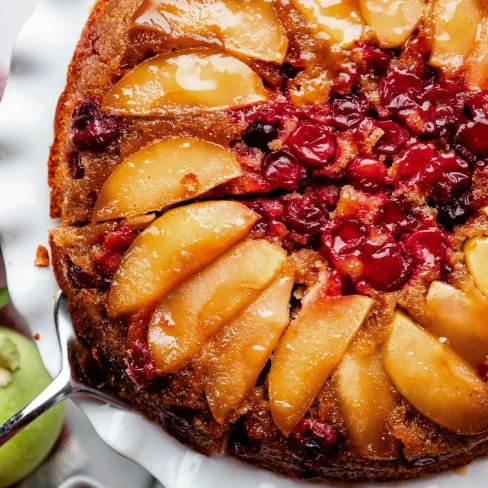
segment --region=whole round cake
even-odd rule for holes
[[[402,480],[461,466],[488,452],[488,19],[484,0],[97,0],[69,68],[67,86],[59,101],[49,165],[52,216],[62,222],[51,234],[53,266],[60,287],[67,297],[80,344],[72,354],[80,379],[121,396],[187,446],[204,453],[225,452],[254,464],[292,476],[343,481]]]

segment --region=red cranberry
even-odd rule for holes
[[[283,217],[286,224],[294,231],[300,234],[311,235],[319,231],[324,223],[327,222],[328,215],[337,202],[339,197],[339,190],[334,186],[330,185],[311,189],[307,189],[305,194],[287,201],[284,208]]]
[[[484,158],[488,157],[488,120],[483,116],[477,116],[472,120],[468,121],[460,126],[456,135],[456,141],[468,149],[471,153],[480,158]]]
[[[375,192],[380,189],[387,173],[387,168],[385,164],[376,158],[364,157],[359,157],[348,167],[347,174],[348,178],[356,188],[369,192]]]
[[[374,288],[381,291],[393,291],[401,288],[408,280],[411,274],[411,266],[403,252],[401,245],[394,241],[382,243],[378,243],[370,238],[362,247],[361,251],[363,268],[360,278],[359,284],[363,284]]]
[[[85,172],[84,167],[81,160],[81,154],[77,151],[72,151],[69,156],[68,161],[71,177],[76,180],[76,179],[80,179],[84,177]]]
[[[365,242],[368,234],[365,226],[356,221],[348,220],[341,222],[337,220],[334,220],[329,223],[328,227],[322,236],[323,243],[331,254],[332,258],[339,258],[346,254],[346,253],[351,254]]]
[[[411,250],[414,258],[421,267],[429,269],[436,269],[440,270],[442,265],[447,261],[448,238],[445,233],[439,229],[434,227],[420,230],[413,233],[405,240],[406,247]]]
[[[366,66],[368,71],[370,71],[375,75],[382,75],[386,73],[389,66],[390,61],[390,57],[385,52],[378,48],[374,47],[370,45],[362,46],[363,60]]]
[[[331,103],[332,109],[332,121],[339,129],[349,129],[357,127],[362,120],[364,119],[367,106],[361,101],[359,97],[349,92],[347,95],[334,97]]]
[[[127,317],[126,319],[128,327],[127,336],[128,340],[132,343],[139,341],[143,342],[147,342],[147,329],[149,325],[151,318],[153,310],[150,308],[145,308]]]
[[[119,116],[107,113],[101,111],[101,103],[100,98],[96,97],[83,100],[76,106],[73,112],[70,133],[70,138],[76,149],[100,150],[105,148],[117,138],[119,134],[119,127],[121,119]]]
[[[120,225],[112,231],[105,233],[103,245],[106,250],[111,252],[124,251],[131,245],[136,236],[136,232],[131,228],[124,225]]]
[[[409,136],[407,130],[398,124],[390,120],[386,120],[384,121],[376,121],[376,124],[384,133],[377,143],[375,147],[378,152],[383,154],[392,155],[397,154],[405,145]]]
[[[246,131],[242,138],[245,143],[249,146],[258,148],[265,152],[269,151],[268,144],[274,140],[278,138],[278,130],[276,126],[271,124],[265,123],[261,121],[256,121],[249,126]]]
[[[287,190],[291,190],[295,189],[301,173],[301,169],[297,158],[291,154],[285,151],[278,151],[270,153],[265,159],[264,164],[264,174],[272,189],[282,188]]]
[[[436,84],[432,84],[425,87],[419,102],[421,110],[419,113],[424,122],[424,133],[437,133],[441,130],[452,125],[456,117],[460,115],[462,105],[459,104],[453,94],[444,88]]]
[[[281,218],[283,211],[283,204],[277,199],[261,198],[257,198],[246,203],[245,201],[246,205],[264,218],[271,220]]]
[[[257,198],[251,201],[243,202],[249,207],[261,216],[261,218],[254,227],[253,232],[258,234],[261,237],[274,237],[280,239],[284,237],[288,232],[282,221],[283,210],[284,206],[278,199],[262,198]]]
[[[291,433],[290,438],[302,449],[309,447],[310,441],[319,440],[323,447],[331,447],[338,443],[339,436],[334,427],[330,425],[311,418],[303,418],[297,425]]]
[[[97,265],[102,274],[108,278],[111,277],[118,267],[122,258],[124,253],[132,243],[136,236],[136,234],[134,230],[123,225],[120,225],[112,231],[106,233],[103,237],[101,252],[97,259]]]
[[[379,217],[376,223],[376,225],[380,226],[393,235],[397,235],[405,230],[410,229],[415,225],[415,221],[406,214],[406,210],[403,204],[399,201],[391,198],[387,204],[381,209]]]
[[[304,122],[299,124],[290,136],[288,140],[288,144],[292,152],[296,156],[305,164],[313,167],[325,165],[328,161],[332,159],[336,150],[336,143],[333,134],[326,128],[313,124]]]
[[[389,71],[385,77],[381,81],[379,85],[380,96],[384,105],[394,112],[414,107],[418,94],[422,87],[422,80],[415,74],[405,69],[395,67]]]
[[[127,373],[138,386],[146,386],[149,380],[151,380],[155,377],[156,369],[150,352],[147,343],[142,341],[136,341],[131,345],[132,351],[128,360],[128,364]]]
[[[471,176],[467,162],[457,157],[455,153],[451,152],[444,154],[437,153],[432,146],[420,144],[407,151],[403,157],[399,160],[397,176],[397,182],[406,182],[411,185],[416,185],[423,189],[424,192],[438,202],[448,202],[465,191],[469,186]]]
[[[311,235],[319,231],[322,225],[327,219],[328,214],[324,208],[309,195],[303,195],[297,198],[294,198],[286,202],[284,209],[284,222],[293,230],[301,234]]]

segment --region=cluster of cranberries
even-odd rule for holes
[[[270,236],[281,241],[290,251],[305,246],[320,250],[343,281],[344,289],[360,291],[369,287],[385,291],[398,290],[415,274],[426,273],[431,280],[449,271],[449,234],[455,225],[464,223],[483,202],[475,200],[472,190],[473,175],[485,165],[483,158],[488,158],[488,95],[463,92],[461,79],[447,79],[426,64],[429,48],[424,37],[410,39],[399,56],[367,45],[356,47],[357,69],[342,79],[348,81],[347,89],[342,85],[333,89],[327,101],[314,107],[296,108],[286,103],[286,94],[277,96],[275,101],[260,111],[254,109],[243,116],[249,125],[242,139],[248,147],[260,150],[263,155],[256,193],[272,191],[270,196],[248,199],[247,204],[262,216],[254,231],[258,236]],[[338,216],[332,213],[338,202],[341,189],[347,184],[372,201],[384,200],[375,217],[366,223],[359,215]],[[376,131],[378,137],[369,145],[365,144],[365,138]],[[424,210],[428,206],[436,210],[437,220]],[[345,133],[353,143],[344,146]],[[347,165],[341,165],[347,155]]]
[[[121,118],[119,116],[101,111],[101,100],[97,96],[80,101],[76,106],[72,114],[71,124],[69,135],[71,141],[74,148],[67,156],[71,175],[73,179],[78,179],[83,178],[85,173],[80,154],[80,150],[89,150],[96,151],[103,150],[115,140],[119,134]]]

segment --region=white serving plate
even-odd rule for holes
[[[40,0],[37,8],[22,30],[14,51],[10,77],[4,97],[0,105],[0,235],[2,248],[6,262],[8,282],[13,303],[27,322],[32,332],[41,334],[38,346],[51,376],[57,374],[59,358],[52,318],[54,297],[58,289],[50,269],[36,268],[33,264],[36,249],[39,244],[47,245],[47,231],[57,224],[48,217],[49,195],[46,179],[46,163],[53,134],[52,123],[57,100],[64,86],[66,70],[93,0]],[[223,486],[227,488],[302,488],[314,486],[304,481],[290,480],[224,456],[206,457],[189,450],[167,435],[158,427],[139,416],[123,412],[85,398],[76,400],[103,440],[116,451],[143,466],[168,488],[212,488]],[[476,488],[488,485],[488,460],[478,460],[470,465],[462,474],[452,472],[426,479],[402,483],[406,488]],[[368,488],[379,485],[369,484],[361,486]],[[324,483],[320,486],[338,486]]]

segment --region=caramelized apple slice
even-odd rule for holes
[[[458,354],[472,365],[476,367],[484,363],[488,354],[488,307],[475,297],[444,283],[434,281],[430,287],[426,299],[427,308],[430,312],[428,320],[427,328],[434,336],[447,339],[449,346]]]
[[[486,296],[488,296],[488,237],[477,237],[470,239],[464,244],[463,248],[466,264],[469,272],[479,290]]]
[[[466,69],[465,80],[467,88],[471,90],[488,90],[488,17],[485,17],[479,26],[478,32],[470,54],[465,64]]]
[[[360,0],[361,12],[365,21],[374,29],[382,48],[390,48],[402,46],[416,27],[422,17],[424,9],[424,2],[421,0]]]
[[[325,34],[332,42],[347,45],[357,40],[361,37],[363,26],[356,0],[327,1],[315,0],[293,0],[294,4],[314,27],[319,34]]]
[[[174,53],[167,55],[161,55],[148,59],[137,66],[110,89],[103,101],[103,110],[128,116],[162,116],[212,112],[241,107],[268,100],[268,95],[259,76],[241,61],[229,55],[208,49],[198,49],[181,53]]]
[[[465,58],[468,54],[470,50],[477,33],[478,25],[483,20],[483,10],[481,0],[435,0],[434,10],[432,47],[430,61],[430,65],[443,68],[448,72],[454,73],[463,66]]]
[[[109,315],[116,316],[132,312],[151,306],[187,277],[206,266],[216,257],[246,236],[259,217],[252,211],[238,202],[226,201],[211,201],[177,208],[168,212],[155,221],[138,236],[123,258],[112,282],[109,297]]]
[[[274,422],[284,434],[288,435],[303,417],[335,367],[340,361],[358,330],[370,312],[373,302],[370,298],[362,296],[325,297],[321,295],[322,283],[318,283],[308,294],[302,302],[302,308],[298,316],[289,327],[280,341],[272,362],[269,379],[270,408]]]
[[[488,430],[488,387],[470,366],[445,345],[418,326],[403,314],[397,313],[393,322],[391,335],[386,345],[383,357],[385,367],[395,386],[406,399],[411,404],[429,419],[441,426],[462,435],[474,435]]]
[[[202,271],[191,277],[169,293],[157,307],[150,322],[148,334],[148,343],[159,375],[174,372],[181,368],[189,356],[199,351],[208,340],[224,325],[235,317],[241,310],[258,297],[261,291],[277,277],[286,262],[286,254],[284,250],[265,241],[247,240],[235,246]]]
[[[340,412],[345,422],[348,434],[356,451],[362,456],[372,459],[394,459],[398,457],[399,446],[396,440],[389,431],[388,424],[389,417],[398,403],[398,398],[394,391],[393,386],[384,368],[381,351],[373,346],[372,349],[347,352],[337,369],[336,378],[336,386]]]
[[[158,211],[170,205],[196,197],[216,186],[242,174],[240,166],[232,154],[221,146],[201,140],[179,138],[155,143],[144,148],[124,161],[112,174],[104,185],[95,204],[93,222],[142,214],[153,211]]]
[[[208,345],[205,357],[205,369],[207,376],[205,391],[210,408],[217,422],[223,423],[228,414],[238,407],[256,384],[259,374],[265,366],[271,354],[289,321],[289,305],[294,279],[294,271],[291,267],[287,266],[276,280],[266,288],[256,300],[235,319],[218,332]]]
[[[145,0],[134,17],[133,26],[159,31],[173,40],[177,39],[183,44],[190,45],[195,42],[217,42],[225,47],[225,49],[236,54],[269,62],[282,63],[286,55],[288,43],[284,29],[273,7],[273,2],[265,0],[224,0],[196,2],[192,0],[174,0],[170,2],[161,0]]]

